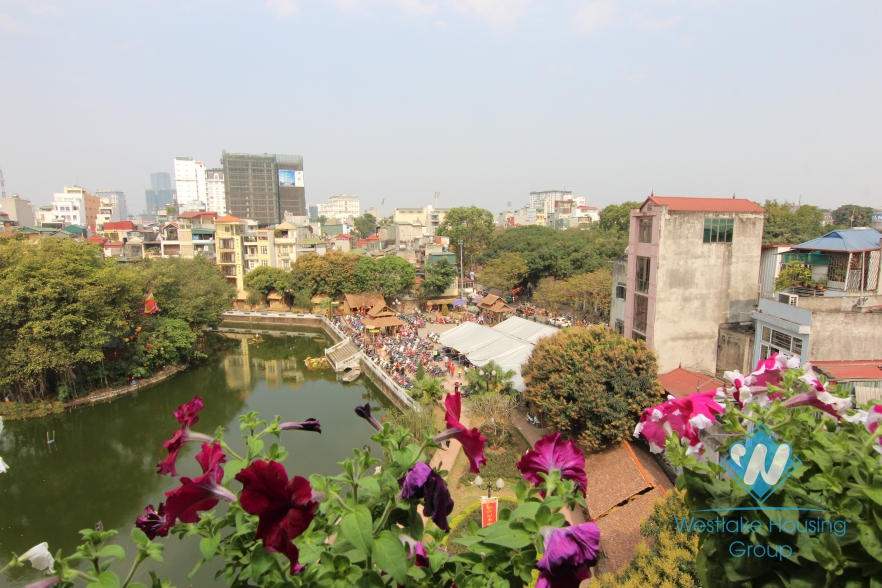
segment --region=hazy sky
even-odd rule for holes
[[[459,0],[66,0],[0,0],[0,163],[8,190],[45,205],[65,185],[126,190],[130,211],[141,211],[150,172],[171,170],[174,156],[190,156],[217,167],[222,151],[303,154],[307,202],[323,202],[335,192],[358,195],[364,207],[425,205],[440,191],[440,207],[476,204],[497,211],[525,204],[531,190],[568,189],[595,205],[645,198],[648,194],[790,199],[832,208],[844,203],[882,206],[882,2],[621,1]]]

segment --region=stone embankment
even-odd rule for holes
[[[149,378],[138,379],[135,384],[129,384],[125,386],[114,389],[93,392],[86,396],[75,399],[66,404],[65,408],[70,409],[83,405],[90,405],[98,402],[107,401],[120,396],[142,390],[152,385],[162,381],[188,368],[190,364],[182,364],[169,367],[163,370]]]

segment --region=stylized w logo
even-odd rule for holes
[[[763,424],[759,424],[745,438],[732,444],[727,455],[721,459],[720,463],[759,503],[763,503],[803,462],[793,455],[791,445],[778,442],[775,435]]]
[[[767,451],[766,445],[760,444],[755,447],[743,476],[743,481],[747,486],[754,486],[758,475],[762,475],[763,481],[772,487],[778,482],[787,466],[791,451],[789,444],[779,445],[770,466],[766,471],[765,466]],[[737,442],[730,449],[730,455],[732,459],[738,466],[743,467],[740,459],[746,455],[747,449],[743,443]]]

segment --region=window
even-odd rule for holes
[[[261,260],[261,265],[264,266],[268,266],[268,261],[266,260]]]
[[[619,283],[616,287],[616,298],[619,299],[624,300],[626,297],[626,289],[625,285]]]
[[[262,255],[266,255],[268,253],[267,248],[268,250],[267,246],[261,246],[260,248],[260,252]]]
[[[734,223],[734,218],[706,218],[705,222],[703,238],[703,243],[732,243]]]
[[[639,218],[638,237],[638,243],[652,243],[652,218]]]
[[[636,286],[636,291],[644,294],[649,292],[650,272],[650,258],[638,256],[636,259],[637,263]]]
[[[761,359],[766,359],[774,353],[779,353],[784,356],[791,357],[795,355],[801,355],[803,342],[802,339],[797,338],[763,325],[762,330]]]
[[[647,329],[648,311],[648,297],[640,294],[635,294],[634,303],[634,316],[633,329],[640,332],[645,333]]]
[[[617,333],[622,334],[624,333],[624,323],[622,320],[618,319],[615,322],[615,326],[614,328]]]
[[[284,260],[283,263],[283,269],[285,270],[289,270],[290,268],[290,263],[288,260]]]

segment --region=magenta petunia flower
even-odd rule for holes
[[[320,422],[314,418],[309,418],[303,422],[290,422],[282,423],[279,425],[282,430],[301,430],[321,433],[321,429]]]
[[[243,509],[250,514],[258,516],[259,521],[255,539],[261,539],[267,552],[280,552],[288,558],[290,563],[290,573],[295,574],[303,568],[298,563],[299,549],[293,544],[293,540],[305,531],[313,520],[318,503],[311,500],[313,495],[311,486],[305,478],[296,476],[289,480],[286,471],[280,463],[273,461],[256,461],[236,475],[236,480],[244,484],[240,497],[240,503]]]
[[[198,413],[203,407],[203,401],[196,395],[192,401],[181,406],[174,413],[175,417],[182,426],[180,430],[176,431],[172,438],[162,444],[169,452],[168,458],[157,464],[159,474],[170,474],[177,477],[176,461],[181,448],[188,442],[210,443],[214,440],[209,436],[191,431],[190,427],[199,420]]]
[[[428,465],[423,462],[418,462],[399,482],[402,488],[401,498],[405,500],[424,500],[423,514],[433,520],[438,527],[445,531],[451,531],[446,517],[452,512],[454,504],[444,479]]]
[[[596,565],[599,554],[600,531],[594,521],[564,528],[544,527],[539,530],[544,538],[544,555],[537,564],[540,572],[535,588],[578,588],[582,581],[591,577],[590,567]]]
[[[355,411],[358,416],[368,421],[371,425],[374,428],[378,431],[382,430],[382,426],[376,418],[371,415],[371,410],[370,403],[366,403],[364,406],[360,406],[356,407]]]
[[[203,470],[203,475],[193,479],[186,477],[181,478],[181,486],[171,491],[166,493],[167,499],[165,507],[166,523],[156,531],[158,536],[164,534],[178,521],[186,523],[195,523],[199,520],[198,512],[212,509],[221,499],[231,502],[236,502],[236,496],[229,490],[220,484],[223,478],[222,464],[227,460],[218,442],[213,442],[212,445],[202,444],[202,450],[196,457]]]
[[[645,409],[633,435],[638,438],[641,434],[648,440],[652,452],[659,453],[664,450],[666,438],[676,432],[681,441],[689,445],[689,453],[701,453],[702,445],[699,436],[699,431],[713,425],[717,415],[723,413],[725,409],[716,399],[716,390],[702,393],[696,393],[681,399],[671,398],[661,405]]]
[[[434,441],[439,442],[453,438],[458,440],[461,444],[464,452],[469,461],[471,473],[479,473],[482,465],[486,464],[486,459],[483,454],[484,448],[487,438],[480,434],[477,428],[469,429],[460,423],[461,405],[461,394],[457,392],[453,394],[448,394],[445,399],[446,413],[445,418],[448,429],[435,437]]]
[[[882,405],[873,405],[868,411],[865,425],[867,429],[871,434],[875,434],[877,430],[882,422]],[[873,448],[880,453],[882,453],[882,437],[876,438],[876,444]]]
[[[165,504],[160,502],[158,510],[155,510],[152,504],[144,509],[145,514],[137,517],[135,526],[145,533],[151,541],[157,536],[167,536],[170,526],[166,526]]]
[[[522,458],[516,465],[526,480],[532,482],[537,486],[543,481],[539,473],[549,474],[551,470],[560,470],[562,479],[576,482],[585,496],[587,489],[587,478],[585,472],[585,459],[583,453],[572,440],[563,441],[559,432],[544,436],[536,443],[534,449],[526,452]]]

